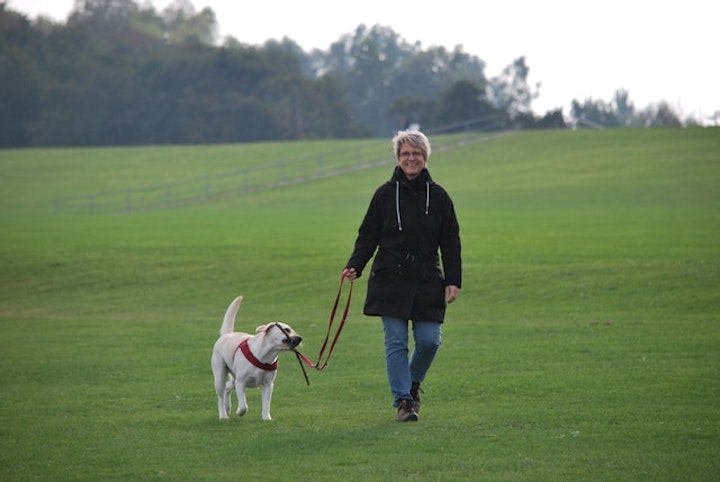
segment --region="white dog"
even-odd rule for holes
[[[243,298],[239,296],[228,306],[220,331],[220,336],[214,346],[211,362],[218,401],[219,419],[228,419],[231,408],[231,391],[235,388],[238,401],[237,415],[243,416],[248,410],[245,392],[246,388],[254,388],[262,386],[262,418],[266,421],[272,420],[270,410],[274,381],[277,374],[278,356],[281,351],[295,349],[303,339],[288,325],[278,321],[257,327],[255,335],[234,331],[235,318]]]

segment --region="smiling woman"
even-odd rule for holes
[[[353,252],[342,274],[352,281],[359,277],[371,257],[375,256],[368,282],[364,314],[370,316],[379,316],[382,320],[385,338],[385,356],[387,375],[394,406],[398,411],[398,421],[417,421],[420,407],[420,388],[441,344],[441,326],[444,321],[447,304],[456,300],[462,283],[459,227],[452,200],[446,191],[434,182],[426,168],[431,149],[429,140],[421,131],[399,131],[391,141],[398,163],[391,179],[377,189],[359,229]],[[409,358],[409,323],[412,319],[414,350]]]
[[[429,142],[422,132],[410,130],[403,133],[399,133],[393,139],[393,148],[400,168],[409,180],[415,179],[426,167],[428,159],[431,153],[431,147]]]

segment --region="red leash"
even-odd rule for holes
[[[318,360],[315,364],[306,356],[297,350],[295,350],[298,360],[303,362],[309,367],[320,371],[326,368],[347,319],[348,314],[351,302],[353,284],[350,280],[350,286],[341,319],[327,354],[323,362],[323,356],[328,345],[342,292],[342,288],[345,277],[344,274],[341,278],[337,293],[331,313],[325,338],[318,356]],[[309,386],[309,380],[302,363],[300,365]]]

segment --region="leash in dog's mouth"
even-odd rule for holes
[[[307,385],[310,386],[310,383],[308,375],[306,371],[305,366],[301,358],[305,356],[295,349],[293,350],[296,355],[299,364],[305,379]]]
[[[303,363],[303,359],[308,359],[296,349],[299,344],[299,340],[293,340],[290,334],[287,329],[277,322],[273,324],[286,336],[284,341],[287,345],[292,347],[291,350],[295,353],[299,363],[305,379],[307,385],[309,386],[310,382],[305,367]]]

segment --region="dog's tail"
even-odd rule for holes
[[[226,311],[222,325],[220,329],[220,335],[228,334],[234,331],[234,324],[236,315],[239,309],[241,303],[243,299],[243,296],[239,296],[233,300]]]

